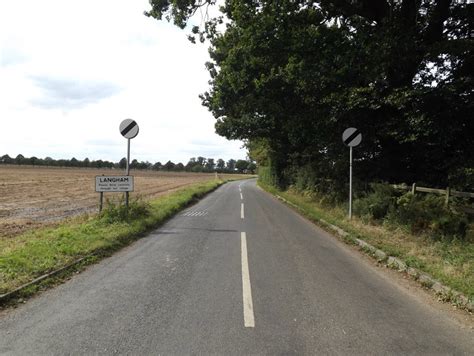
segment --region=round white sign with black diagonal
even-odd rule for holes
[[[126,119],[121,122],[121,123],[119,128],[120,132],[124,137],[128,139],[132,139],[138,135],[139,129],[138,125],[134,120],[130,119]]]
[[[344,132],[343,131],[342,140],[344,144],[350,147],[354,147],[360,144],[362,139],[362,135],[360,131],[358,129],[354,128],[347,128]]]

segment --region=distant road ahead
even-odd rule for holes
[[[474,333],[461,327],[443,314],[423,304],[386,279],[342,244],[255,186],[255,181],[242,181],[226,184],[194,206],[181,213],[158,230],[54,289],[44,293],[18,308],[0,315],[0,354],[164,354],[253,354],[370,354],[374,355],[391,354],[474,354]]]

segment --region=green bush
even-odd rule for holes
[[[415,195],[407,193],[397,199],[396,208],[389,214],[388,219],[394,222],[411,227],[412,233],[418,234],[424,232],[432,233],[434,237],[452,238],[457,237],[462,239],[466,236],[466,232],[468,224],[466,217],[462,214],[457,212],[451,208],[445,206],[444,198],[430,194],[423,195],[419,194]]]
[[[354,212],[361,216],[368,217],[375,220],[381,220],[385,218],[389,212],[395,209],[397,196],[399,195],[397,191],[389,185],[376,183],[370,185],[371,190],[372,191],[365,196],[355,200],[354,203]]]
[[[297,170],[296,177],[293,186],[297,191],[302,192],[308,190],[315,190],[317,183],[318,179],[314,171],[308,166],[304,166]]]
[[[466,191],[474,191],[474,168],[460,168],[449,175],[449,186],[455,190]]]
[[[272,172],[272,168],[269,166],[259,166],[258,169],[258,180],[265,184],[272,186],[276,186],[277,181],[276,178],[275,174]]]
[[[448,240],[455,238],[465,239],[468,223],[466,216],[458,212],[451,207],[446,207],[444,197],[438,196],[431,194],[418,194],[414,195],[410,193],[403,194],[386,184],[371,184],[369,193],[354,201],[354,212],[359,216],[373,220],[382,221],[386,221],[394,224],[408,227],[412,233],[417,234],[427,233],[436,238],[442,238]]]
[[[139,198],[129,200],[129,205],[128,210],[123,199],[116,204],[112,202],[107,200],[105,210],[104,208],[100,214],[100,220],[101,220],[107,223],[112,223],[128,221],[150,216],[151,212],[151,208],[149,203],[143,201]]]
[[[290,176],[295,177],[292,181],[291,188],[303,195],[318,201],[321,204],[327,206],[335,206],[343,202],[347,199],[347,193],[348,189],[346,183],[327,178],[321,178],[321,175],[317,172],[316,168],[309,165],[295,168],[292,175]]]

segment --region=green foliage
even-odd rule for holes
[[[259,166],[269,166],[269,153],[270,147],[267,140],[261,139],[254,139],[252,140],[248,140],[245,145],[248,151],[248,155],[251,160],[256,161]]]
[[[474,191],[474,168],[461,168],[455,171],[451,172],[449,179],[449,187],[459,190]]]
[[[181,172],[181,171],[210,173],[215,171],[216,167],[218,172],[227,173],[235,173],[235,160],[230,159],[226,168],[225,162],[221,159],[218,160],[216,165],[213,158],[198,157],[198,160],[191,158],[186,166],[181,163],[176,164],[169,160],[164,164],[157,162],[153,164],[149,162],[139,161],[134,158],[130,164],[130,169],[150,170],[159,171],[170,171]],[[127,159],[123,158],[117,163],[102,160],[90,161],[87,157],[82,161],[73,158],[70,160],[65,159],[55,160],[49,157],[43,159],[35,157],[27,158],[20,154],[16,158],[12,158],[8,155],[4,155],[0,157],[0,164],[32,165],[39,166],[77,167],[78,168],[84,167],[91,168],[106,168],[125,169],[127,164]]]
[[[252,174],[256,174],[255,173],[257,169],[257,165],[253,162],[248,162],[247,171]]]
[[[347,193],[348,189],[345,181],[329,178],[333,176],[326,174],[321,174],[317,165],[312,164],[308,164],[300,167],[295,167],[291,170],[287,170],[287,175],[290,176],[291,187],[297,191],[318,201],[322,204],[330,206],[334,206],[347,200]]]
[[[174,163],[170,161],[169,161],[165,163],[163,167],[165,169],[163,170],[169,171],[174,170],[175,166],[175,163]]]
[[[450,207],[446,207],[444,197],[437,196],[432,194],[418,194],[414,195],[410,193],[403,194],[386,184],[372,184],[370,192],[359,198],[354,200],[354,212],[359,216],[380,222],[385,221],[395,225],[408,227],[411,233],[416,234],[427,234],[434,239],[441,238],[448,241],[456,238],[461,239],[465,238],[468,225],[467,217]]]
[[[124,169],[126,168],[127,164],[127,159],[124,157],[119,161],[118,166],[119,168]]]
[[[315,172],[310,166],[306,165],[301,168],[297,171],[294,186],[297,190],[301,192],[306,191],[314,191],[317,189],[319,177]]]
[[[139,219],[148,217],[151,213],[151,209],[150,204],[146,202],[139,198],[130,199],[128,210],[126,206],[123,198],[117,203],[107,200],[105,209],[103,209],[99,216],[100,220],[110,224],[113,223],[125,222]]]
[[[231,172],[235,171],[235,167],[236,161],[237,160],[231,159],[227,162],[226,166],[228,171]]]
[[[304,178],[298,168],[306,166],[315,172],[310,175],[333,182],[330,190],[336,194],[344,184],[348,152],[341,142],[341,133],[346,127],[355,126],[363,132],[363,142],[354,152],[357,165],[354,174],[356,179],[366,182],[376,181],[405,182],[423,181],[432,186],[447,186],[452,180],[460,189],[465,181],[456,173],[474,166],[471,134],[474,130],[472,78],[473,54],[472,25],[474,18],[474,5],[456,1],[341,1],[337,0],[293,1],[254,1],[234,0],[225,2],[220,11],[227,19],[224,33],[218,33],[216,25],[221,22],[220,17],[205,19],[203,29],[193,27],[193,35],[210,39],[210,62],[206,64],[211,76],[210,89],[202,95],[202,102],[216,117],[216,131],[227,138],[245,140],[251,143],[261,141],[265,142],[268,161],[260,164],[271,166],[279,186],[286,186]],[[160,19],[164,16],[183,28],[196,10],[215,2],[211,0],[152,0],[148,15]]]
[[[468,224],[466,217],[450,208],[445,206],[444,198],[430,194],[425,195],[406,193],[397,199],[396,204],[396,209],[392,211],[388,219],[410,227],[411,231],[414,233],[428,232],[433,234],[433,237],[441,237],[451,239],[455,237],[463,239],[465,237]]]
[[[263,166],[259,166],[258,169],[258,180],[266,185],[275,186],[276,186],[276,179],[275,175],[272,171],[272,167]]]
[[[225,161],[223,159],[219,158],[217,161],[216,167],[218,171],[223,171],[225,168]]]
[[[236,164],[235,162],[235,167],[239,173],[242,173],[247,170],[248,167],[250,162],[249,162],[245,160],[237,160]]]
[[[367,216],[371,219],[377,220],[381,220],[385,218],[389,212],[396,210],[397,198],[400,194],[387,184],[371,184],[371,192],[365,196],[355,200],[354,203],[354,212],[360,216]]]

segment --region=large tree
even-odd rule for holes
[[[220,18],[208,18],[203,29],[195,28],[191,31],[202,39],[209,38],[211,59],[207,65],[212,78],[210,90],[202,96],[203,102],[217,119],[216,131],[227,138],[263,142],[268,152],[268,158],[277,176],[284,182],[291,182],[301,171],[301,167],[322,179],[340,180],[342,170],[346,169],[347,150],[342,146],[340,135],[346,126],[355,126],[364,133],[363,144],[357,149],[358,177],[367,180],[380,179],[392,181],[421,181],[442,186],[461,169],[474,166],[472,102],[473,39],[474,5],[452,0],[403,0],[397,1],[369,0],[273,1],[227,0],[221,10],[226,19],[224,33],[218,33]],[[193,12],[215,1],[173,0],[151,1],[152,9],[148,14],[157,18],[167,16],[182,28]]]

